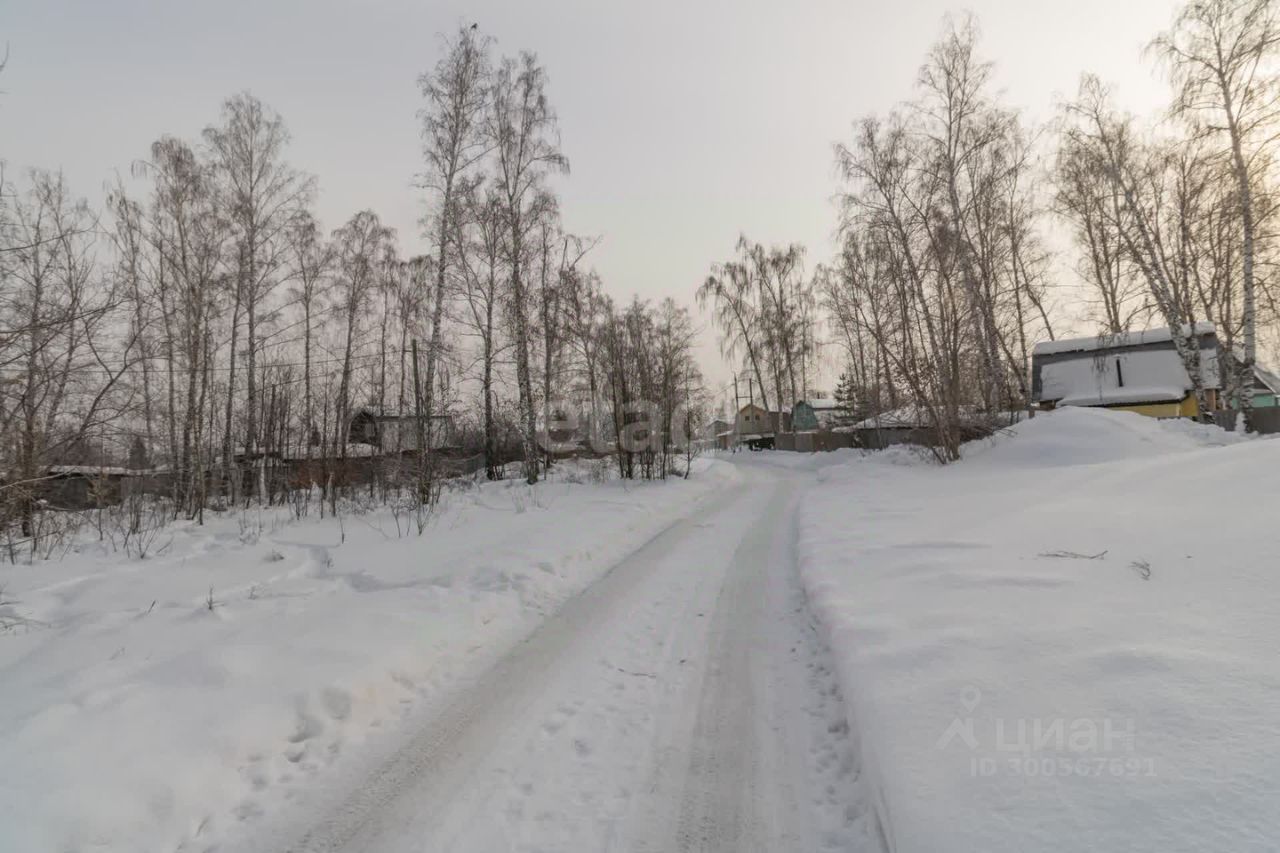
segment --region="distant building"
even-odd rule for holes
[[[1255,367],[1254,376],[1254,387],[1252,403],[1255,410],[1280,408],[1280,376],[1270,370],[1260,367]]]
[[[915,404],[908,404],[896,409],[884,412],[850,425],[836,427],[835,432],[852,436],[853,446],[870,449],[882,449],[895,445],[937,446],[941,443],[942,436],[928,407]],[[969,441],[991,435],[1000,419],[966,408],[958,413],[958,420],[953,428],[957,433],[960,441]]]
[[[768,411],[756,404],[750,403],[741,408],[737,414],[735,421],[735,429],[741,436],[754,435],[770,435],[780,432],[790,431],[791,425],[791,416],[789,412]]]
[[[36,484],[35,493],[49,508],[63,510],[81,510],[91,507],[115,504],[132,494],[163,493],[170,488],[171,482],[169,469],[157,468],[136,469],[114,466],[68,465],[48,466],[45,473]]]
[[[756,404],[750,403],[741,408],[735,418],[734,430],[740,442],[746,444],[752,449],[757,449],[774,446],[774,439],[778,433],[791,431],[791,416],[789,412],[768,411]]]
[[[703,426],[699,432],[697,438],[700,446],[709,448],[722,449],[727,449],[731,446],[733,433],[732,425],[726,420],[716,418]]]
[[[400,452],[415,452],[418,447],[419,434],[426,435],[426,418],[422,416],[362,408],[352,417],[348,430],[348,442],[355,445],[366,445],[377,448],[384,454]],[[448,414],[438,414],[431,417],[430,443],[429,450],[439,450],[458,446],[458,437],[453,417]]]
[[[1104,407],[1164,418],[1210,415],[1222,408],[1218,341],[1213,324],[1196,324],[1195,337],[1199,348],[1201,378],[1210,412],[1201,413],[1187,372],[1168,328],[1039,343],[1034,347],[1032,361],[1032,400],[1045,409],[1066,406]]]
[[[840,412],[837,401],[829,398],[813,398],[799,401],[792,407],[791,422],[795,432],[802,432],[824,430],[828,430],[835,426]]]
[[[723,432],[731,429],[731,424],[727,421],[721,418],[715,418],[703,426],[700,432],[700,438],[714,438]]]

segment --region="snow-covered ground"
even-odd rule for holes
[[[6,610],[29,621],[0,635],[0,851],[164,851],[209,849],[228,832],[272,813],[330,775],[341,776],[344,762],[466,675],[482,669],[521,641],[551,612],[652,536],[737,480],[736,468],[703,460],[693,479],[659,484],[596,482],[583,467],[565,466],[570,478],[532,488],[510,481],[449,494],[421,537],[408,517],[397,522],[388,511],[345,512],[341,520],[293,519],[288,509],[212,516],[206,526],[174,525],[161,536],[163,552],[138,562],[91,543],[59,561],[0,567]]]
[[[924,463],[902,448],[822,466],[800,510],[800,571],[828,637],[889,848],[900,853],[951,851],[1275,851],[1280,843],[1280,440],[1239,441],[1217,429],[1104,411],[1068,409],[1033,419],[994,439],[967,447],[964,461],[944,469]]]
[[[1276,523],[1280,440],[1242,440],[1213,428],[1098,411],[1063,409],[966,448],[964,462],[941,468],[909,449],[824,454],[744,453],[701,461],[694,479],[657,484],[602,483],[575,466],[535,490],[510,482],[450,493],[423,535],[385,510],[295,521],[285,509],[171,527],[148,560],[136,561],[89,542],[61,561],[0,568],[4,618],[27,620],[0,633],[0,851],[224,853],[633,850],[960,851],[1257,851],[1280,849],[1280,527]]]
[[[879,853],[883,849],[860,777],[855,744],[827,652],[810,617],[796,573],[794,513],[802,478],[742,459],[741,479],[612,567],[606,575],[547,619],[531,636],[444,704],[412,722],[393,750],[367,762],[352,784],[312,797],[287,820],[253,826],[249,836],[230,839],[224,848],[242,853],[353,853],[635,851],[833,851]]]

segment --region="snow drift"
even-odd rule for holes
[[[801,510],[801,571],[837,658],[853,724],[860,729],[889,847],[896,851],[1263,851],[1280,845],[1280,627],[1280,578],[1275,569],[1280,530],[1275,523],[1280,441],[1242,440],[1210,427],[1096,410],[1062,410],[966,448],[965,461],[952,466],[904,465],[902,454],[871,456],[827,471]]]
[[[1243,435],[1227,432],[1215,426],[1184,420],[1161,420],[1110,410],[1066,407],[1023,421],[989,439],[973,442],[962,448],[968,467],[994,467],[1003,471],[1019,467],[1045,468],[1104,463],[1160,456],[1237,443],[1243,439]]]

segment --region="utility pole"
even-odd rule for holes
[[[735,402],[733,416],[734,420],[733,425],[733,452],[736,452],[738,441],[738,428],[739,416],[741,411],[738,381],[738,376],[736,372],[734,374],[734,400]]]
[[[413,377],[415,408],[415,425],[417,449],[416,466],[417,472],[417,488],[419,495],[419,500],[425,502],[427,497],[424,493],[424,476],[426,452],[426,437],[422,415],[422,390],[419,373],[418,341],[415,337],[411,342],[413,369]]]

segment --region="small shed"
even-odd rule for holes
[[[55,465],[47,468],[44,476],[38,481],[34,490],[37,497],[48,502],[51,507],[58,509],[77,510],[115,504],[132,494],[147,493],[164,493],[171,485],[170,475],[167,468],[135,469],[117,466]]]
[[[1066,406],[1104,407],[1164,418],[1197,417],[1201,414],[1189,375],[1177,350],[1169,327],[1149,330],[1039,343],[1034,347],[1032,361],[1032,400],[1044,409]],[[1219,343],[1213,324],[1200,323],[1193,329],[1199,352],[1201,379],[1212,411],[1220,409]],[[1185,328],[1179,333],[1185,335],[1191,330]]]
[[[882,449],[896,445],[937,446],[940,442],[939,431],[928,408],[922,405],[909,404],[896,409],[887,411],[850,425],[835,428],[835,432],[852,435],[853,446],[871,449]],[[994,431],[999,418],[976,412],[968,407],[960,412],[958,428],[960,441],[968,441],[988,436]]]
[[[927,411],[921,406],[907,405],[896,409],[884,412],[842,428],[838,431],[852,435],[855,446],[872,449],[880,449],[899,444],[930,445],[934,425]]]
[[[348,441],[352,444],[368,445],[379,448],[383,453],[407,452],[411,453],[417,450],[419,432],[426,436],[427,417],[413,414],[383,411],[367,407],[359,410],[352,418],[348,428]],[[431,416],[430,450],[438,450],[457,446],[458,439],[452,414],[443,413]]]

